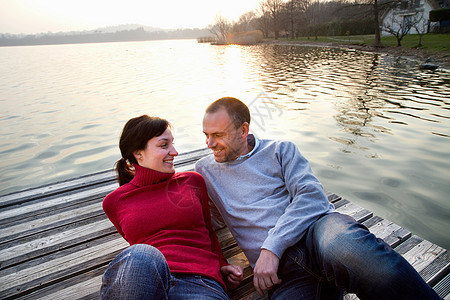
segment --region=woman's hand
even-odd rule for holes
[[[228,288],[233,289],[237,288],[243,279],[243,268],[239,266],[233,265],[229,265],[225,266],[222,266],[220,270],[223,276],[228,287]]]

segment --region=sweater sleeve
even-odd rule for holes
[[[270,250],[280,258],[287,248],[298,242],[305,233],[309,226],[321,216],[333,209],[333,205],[330,204],[321,184],[313,174],[308,161],[300,153],[296,145],[290,142],[280,142],[277,148],[276,157],[281,166],[281,172],[287,189],[291,197],[291,201],[277,221],[274,227],[269,230],[268,235],[261,248]]]
[[[209,235],[211,242],[212,251],[219,256],[220,267],[224,266],[229,265],[223,254],[221,247],[215,232],[212,226],[211,215],[209,205],[209,198],[205,182],[202,176],[198,173],[201,190],[201,200],[203,215],[207,228],[209,232]]]
[[[102,206],[105,213],[110,221],[112,222],[114,226],[121,236],[125,239],[125,236],[118,222],[118,221],[117,217],[115,213],[116,211],[115,207],[117,206],[117,198],[114,191],[113,192],[106,196],[103,201]]]

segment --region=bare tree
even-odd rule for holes
[[[295,26],[297,22],[298,15],[299,15],[296,9],[296,4],[294,0],[291,0],[286,4],[285,9],[286,15],[286,19],[290,34],[290,38],[293,39],[295,38],[295,33],[296,29]]]
[[[375,36],[374,47],[381,47],[381,37],[379,21],[379,9],[378,2],[377,0],[373,0],[373,6],[374,22]]]
[[[396,18],[395,14],[392,14],[390,22],[388,24],[384,24],[383,27],[385,31],[395,36],[397,40],[397,46],[401,47],[401,42],[405,35],[407,35],[414,24],[412,16],[408,15],[407,16],[403,16],[403,18]]]
[[[428,29],[428,23],[430,22],[425,22],[425,20],[423,16],[423,11],[421,11],[414,16],[413,21],[413,27],[417,32],[419,36],[419,39],[418,46],[422,46],[422,39],[423,35],[427,33]]]
[[[306,24],[306,11],[310,0],[289,0],[284,6],[283,12],[283,17],[285,24],[286,29],[290,34],[290,36],[293,40],[296,36],[296,34],[301,26]]]
[[[241,32],[250,31],[256,29],[257,29],[255,25],[256,14],[254,11],[250,11],[245,13],[240,16],[238,21],[233,25],[233,32]]]
[[[307,24],[309,29],[308,30],[307,35],[308,39],[310,38],[310,34],[311,32],[314,36],[316,41],[318,38],[318,24],[320,23],[321,11],[321,5],[320,0],[311,0],[307,10],[307,17],[308,15]]]
[[[217,43],[218,43],[222,44],[227,43],[227,35],[230,33],[231,29],[231,23],[225,18],[219,14],[217,14],[215,18],[215,23],[208,28],[211,33],[215,35],[217,39]]]
[[[267,38],[269,36],[271,19],[270,13],[266,6],[261,3],[258,11],[259,15],[258,22],[258,29],[262,31],[263,32],[263,36]]]
[[[283,0],[265,0],[265,1],[261,3],[261,7],[264,7],[264,10],[269,12],[272,24],[272,31],[274,32],[275,38],[276,39],[278,39],[279,35],[280,25],[280,18],[282,10],[284,4]]]

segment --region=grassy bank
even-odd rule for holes
[[[403,38],[401,43],[403,48],[418,48],[431,50],[433,51],[446,52],[450,55],[450,34],[426,34],[422,36],[422,46],[418,47],[419,41],[419,35],[415,34],[410,34]],[[319,36],[317,40],[313,37],[308,38],[304,37],[292,40],[290,41],[306,42],[336,43],[343,44],[372,46],[374,43],[374,35],[358,35],[354,36]],[[397,39],[393,36],[387,36],[381,38],[382,45],[388,47],[397,47]]]
[[[418,46],[419,42],[419,35],[415,34],[406,35],[401,42],[402,46],[398,47],[396,38],[392,36],[381,37],[382,47],[378,48],[373,48],[374,40],[374,34],[371,35],[339,36],[319,36],[316,41],[315,37],[308,38],[304,37],[296,39],[279,40],[278,42],[284,42],[306,44],[322,44],[345,47],[369,51],[374,51],[388,53],[395,55],[414,57],[420,60],[423,60],[429,57],[443,66],[448,69],[450,68],[450,34],[427,34],[422,36],[422,46]]]

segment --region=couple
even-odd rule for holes
[[[120,187],[105,198],[103,207],[109,219],[130,245],[111,262],[104,275],[100,294],[102,299],[228,299],[226,288],[236,288],[243,279],[242,267],[229,265],[223,255],[212,225],[220,214],[247,257],[254,271],[254,287],[262,297],[267,290],[271,299],[342,299],[344,291],[356,293],[360,299],[440,299],[437,295],[423,280],[413,267],[390,247],[349,216],[337,213],[329,202],[320,183],[314,176],[307,161],[292,142],[257,139],[249,133],[250,114],[246,105],[236,98],[226,97],[213,102],[206,110],[203,121],[203,129],[208,147],[213,150],[213,154],[198,161],[194,172],[175,173],[173,159],[178,154],[174,147],[170,124],[166,120],[145,116],[129,120],[123,130],[120,140],[121,158],[116,165]],[[210,212],[209,199],[214,203],[214,210]]]

